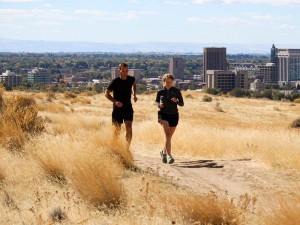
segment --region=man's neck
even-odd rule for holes
[[[123,80],[126,80],[128,76],[129,75],[123,75],[125,76],[121,76],[119,77]]]

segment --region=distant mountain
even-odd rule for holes
[[[133,43],[116,44],[114,43],[104,43],[82,42],[72,42],[50,41],[35,41],[23,40],[1,39],[0,37],[0,52],[33,52],[37,53],[48,52],[106,52],[133,53],[141,52],[142,53],[184,53],[197,54],[202,53],[204,47],[227,47],[227,54],[236,54],[240,53],[247,54],[270,54],[271,45],[261,44],[250,45],[246,44],[235,44],[213,43],[187,43],[155,42]],[[298,48],[294,46],[288,46],[291,48]]]

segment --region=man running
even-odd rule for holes
[[[132,137],[132,129],[133,115],[134,111],[131,102],[131,94],[135,102],[137,101],[136,92],[136,88],[135,77],[128,75],[128,65],[125,63],[121,63],[118,68],[120,76],[112,80],[105,92],[105,97],[113,102],[112,121],[116,128],[117,135],[120,131],[121,125],[124,121],[126,129],[126,139],[129,147]],[[111,92],[114,92],[112,97]]]

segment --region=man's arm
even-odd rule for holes
[[[106,89],[105,93],[105,97],[112,102],[114,102],[112,103],[118,107],[122,107],[123,104],[121,102],[117,101],[112,97],[110,93],[112,92],[108,89]]]
[[[133,93],[133,98],[135,102],[137,101],[136,92],[136,83],[134,82],[132,87]]]

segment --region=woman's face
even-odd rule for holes
[[[172,87],[173,81],[172,79],[168,78],[164,81],[163,86],[168,89]]]

